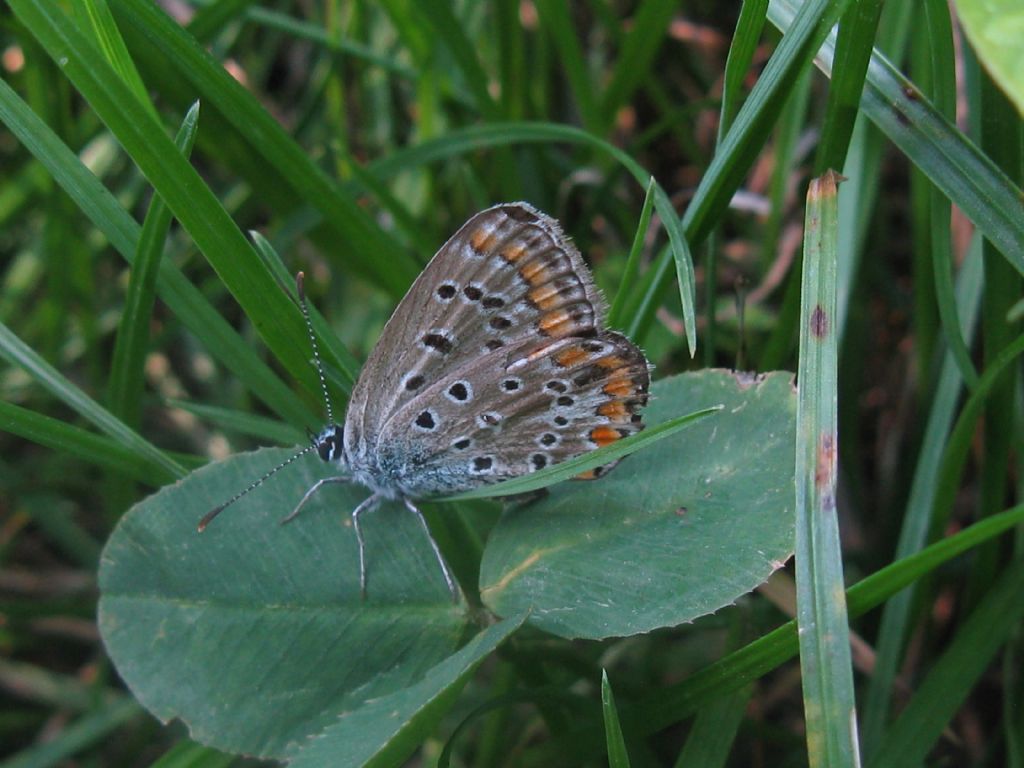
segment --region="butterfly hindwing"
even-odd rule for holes
[[[648,363],[642,352],[625,337],[609,330],[592,335],[545,342],[530,340],[482,356],[454,374],[435,382],[391,416],[382,429],[378,457],[382,466],[393,469],[405,494],[416,496],[448,494],[532,472],[611,443],[644,427],[638,410],[646,404],[649,385]],[[603,467],[584,476],[597,477]]]

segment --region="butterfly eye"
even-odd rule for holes
[[[340,428],[335,425],[330,425],[316,437],[315,442],[316,449],[319,456],[324,462],[330,462],[336,460],[341,454],[341,449],[342,433]]]

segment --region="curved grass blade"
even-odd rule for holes
[[[799,649],[796,620],[792,620],[692,675],[684,682],[661,689],[656,694],[623,712],[622,719],[640,735],[652,734],[680,721],[718,697],[740,689],[796,656]],[[850,587],[846,592],[850,618],[856,618],[882,604],[897,593],[950,560],[1024,523],[1024,503],[977,523],[910,556],[889,565]],[[600,731],[591,727],[571,730],[528,754],[529,758],[539,765],[549,764],[560,755],[570,753],[580,756],[580,745],[586,745],[584,756],[597,753],[603,743]]]
[[[912,83],[900,74],[883,55],[875,51],[872,56],[860,106],[862,111],[908,158],[923,173],[957,205],[1014,266],[1024,275],[1024,217],[1020,217],[1020,202],[1024,194],[1002,171],[952,124],[941,116],[922,96]],[[768,19],[785,34],[796,18],[798,4],[793,0],[771,0]],[[816,65],[826,74],[831,74],[836,40],[830,34],[819,49]]]
[[[97,435],[65,422],[0,400],[0,430],[16,435],[41,445],[124,475],[154,488],[177,479],[178,475],[109,437]]]
[[[0,322],[0,356],[10,364],[22,368],[49,393],[96,426],[124,447],[137,453],[175,477],[182,477],[188,471],[178,463],[133,430],[96,402],[24,343],[5,325]]]
[[[374,222],[355,200],[341,192],[338,186],[249,92],[185,30],[177,24],[158,6],[146,0],[109,0],[118,20],[134,29],[173,72],[191,84],[207,108],[213,110],[225,119],[281,184],[286,185],[294,195],[322,214],[324,222],[337,235],[340,242],[355,243],[360,247],[346,251],[346,257],[395,297],[401,297],[420,270],[410,254]],[[241,287],[226,280],[233,293]]]
[[[650,177],[636,232],[616,294],[607,317],[608,327],[617,328],[623,327],[623,314],[627,299],[631,294],[638,273],[640,257],[643,249],[644,240],[651,221],[653,200],[654,178]]]
[[[443,137],[394,154],[374,164],[371,169],[379,178],[396,175],[412,166],[431,162],[485,147],[499,147],[514,143],[567,142],[588,145],[609,155],[618,162],[646,189],[652,177],[634,159],[621,149],[579,128],[558,124],[538,122],[507,122],[473,127],[454,131]],[[659,276],[658,287],[669,277],[668,263],[673,264],[679,281],[680,298],[688,345],[691,355],[696,353],[696,341],[695,278],[690,248],[680,220],[663,188],[655,182],[654,189],[654,206],[668,235],[671,261],[663,255],[655,265]]]
[[[54,5],[36,0],[14,0],[11,5],[17,15],[33,33],[50,56],[63,64],[62,70],[110,129],[169,207],[240,304],[267,345],[288,369],[300,375],[308,368],[304,340],[306,336],[305,324],[298,309],[283,296],[265,272],[251,269],[251,261],[258,258],[238,227],[192,165],[182,157],[160,125],[154,122],[93,46],[66,19]],[[308,370],[304,379],[311,383],[315,376]]]
[[[640,432],[606,446],[527,475],[452,496],[447,498],[454,501],[481,498],[493,498],[535,491],[573,477],[587,470],[609,463],[641,449],[684,429],[709,416],[722,410],[722,405],[696,411],[647,428]]]
[[[144,367],[149,337],[150,321],[155,299],[156,285],[163,253],[164,242],[172,220],[172,214],[158,195],[154,195],[143,224],[115,343],[108,390],[108,400],[114,413],[133,428],[138,426],[141,415],[141,400],[144,387]],[[197,101],[186,115],[175,141],[176,145],[186,158],[190,155],[196,136],[199,106]]]
[[[1020,598],[1024,585],[1024,563],[1018,558],[988,591],[966,621],[960,625],[956,636],[922,682],[917,686],[913,697],[883,739],[877,757],[870,764],[871,768],[897,768],[901,766],[925,764],[930,751],[977,682],[992,662],[997,651],[1019,628],[1019,623],[1024,612],[1024,602]]]
[[[141,228],[118,203],[107,189],[51,130],[17,95],[4,80],[0,79],[0,119],[46,169],[126,261],[133,265]],[[156,291],[183,325],[204,341],[210,353],[243,381],[254,394],[283,418],[295,424],[310,424],[318,422],[314,416],[238,334],[169,260],[161,260]],[[308,386],[312,387],[313,381],[310,377]]]

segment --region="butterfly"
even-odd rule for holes
[[[384,500],[399,500],[417,517],[427,535],[452,595],[457,599],[457,587],[416,501],[447,496],[529,473],[612,443],[644,428],[640,409],[647,404],[650,366],[643,352],[624,335],[604,327],[605,302],[580,254],[555,220],[524,202],[497,205],[474,215],[440,248],[396,308],[364,366],[351,395],[343,426],[334,420],[299,272],[298,291],[327,408],[328,422],[310,444],[207,514],[199,524],[200,532],[218,514],[299,457],[311,452],[337,466],[339,475],[321,479],[310,487],[284,522],[292,520],[315,493],[328,484],[357,482],[371,494],[350,513],[359,546],[360,589],[366,596],[367,570],[360,516]],[[611,463],[578,476],[594,480],[615,465]]]

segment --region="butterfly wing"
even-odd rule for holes
[[[643,353],[624,336],[608,330],[590,336],[538,342],[535,337],[481,356],[429,386],[393,414],[383,426],[377,456],[380,466],[404,495],[418,497],[448,494],[532,472],[616,441],[644,428],[638,410],[646,404],[649,385],[648,363]],[[608,465],[581,476],[593,478],[613,465]]]
[[[439,250],[399,304],[364,367],[351,398],[344,428],[345,457],[353,469],[371,471],[382,439],[383,425],[411,402],[424,396],[425,388],[449,377],[468,378],[468,369],[483,356],[525,343],[597,334],[603,309],[601,298],[579,253],[563,234],[557,222],[523,202],[496,206],[476,214]]]

